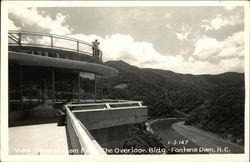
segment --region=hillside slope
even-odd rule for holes
[[[186,123],[187,124],[195,125],[200,128],[234,137],[233,140],[235,140],[242,137],[244,133],[244,87],[244,74],[231,72],[217,75],[202,75],[180,74],[165,70],[144,68],[140,68],[128,64],[122,61],[109,61],[104,64],[113,67],[119,71],[119,75],[113,78],[104,81],[104,98],[126,99],[133,100],[142,100],[148,107],[148,112],[149,118],[172,117],[188,117]]]

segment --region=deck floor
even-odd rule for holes
[[[57,123],[48,123],[46,124],[40,124],[24,126],[10,127],[9,130],[9,154],[12,155],[18,155],[22,154],[31,155],[68,155],[68,147],[67,143],[66,130],[64,126],[57,126]]]

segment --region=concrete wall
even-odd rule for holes
[[[124,143],[124,140],[128,137],[129,127],[130,125],[138,123],[142,123],[147,121],[147,108],[127,108],[125,109],[113,109],[105,110],[87,111],[83,112],[79,111],[73,111],[76,116],[82,123],[90,132],[91,134],[100,145],[104,148],[113,149],[118,148],[122,148]]]
[[[13,121],[22,120],[23,118],[23,111],[12,111],[14,112],[9,112],[9,121]]]
[[[27,111],[29,110],[24,111],[24,117],[25,119],[29,119],[44,118],[52,118],[56,117],[57,110],[53,109],[41,109],[39,110],[31,110]]]
[[[84,125],[88,130],[92,130],[106,128],[118,126],[131,124],[145,122],[147,119],[147,110],[146,106],[141,108],[134,108],[114,109],[108,109],[89,111],[73,111],[73,112],[76,116]]]
[[[101,147],[109,149],[122,148],[123,148],[124,141],[127,137],[129,129],[128,131],[128,129],[130,125],[122,125],[120,126],[112,127],[99,129],[93,130],[90,131],[91,134],[101,146]]]

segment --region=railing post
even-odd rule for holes
[[[18,43],[21,47],[21,33],[18,33]]]
[[[78,56],[77,60],[80,61],[79,46],[79,41],[77,39],[77,54],[78,52],[77,58]]]
[[[53,35],[51,35],[51,47],[53,50]]]
[[[79,41],[77,41],[77,51],[79,54]]]
[[[105,104],[107,109],[111,109],[110,105],[107,103]]]

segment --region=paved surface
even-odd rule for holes
[[[68,149],[67,142],[66,131],[64,126],[57,126],[57,123],[52,123],[48,124],[41,124],[25,126],[11,127],[9,129],[9,154],[14,155],[12,154],[16,154],[39,155],[49,155],[53,154],[58,155],[68,155]]]
[[[164,119],[162,120],[158,120],[152,123],[151,126],[151,127],[155,134],[157,134],[162,140],[162,142],[167,150],[169,154],[180,154],[178,153],[185,154],[206,154],[206,152],[191,151],[187,150],[185,152],[184,148],[194,148],[198,149],[199,147],[199,146],[184,136],[175,131],[172,127],[172,126],[174,123],[182,121],[181,119]]]
[[[216,154],[223,153],[244,153],[244,148],[241,146],[230,142],[226,140],[221,139],[217,136],[216,135],[206,131],[204,131],[194,127],[184,125],[184,124],[183,120],[182,122],[178,122],[173,124],[172,126],[175,131],[182,135],[201,147],[201,149],[207,149],[207,152],[212,153],[218,153]]]

